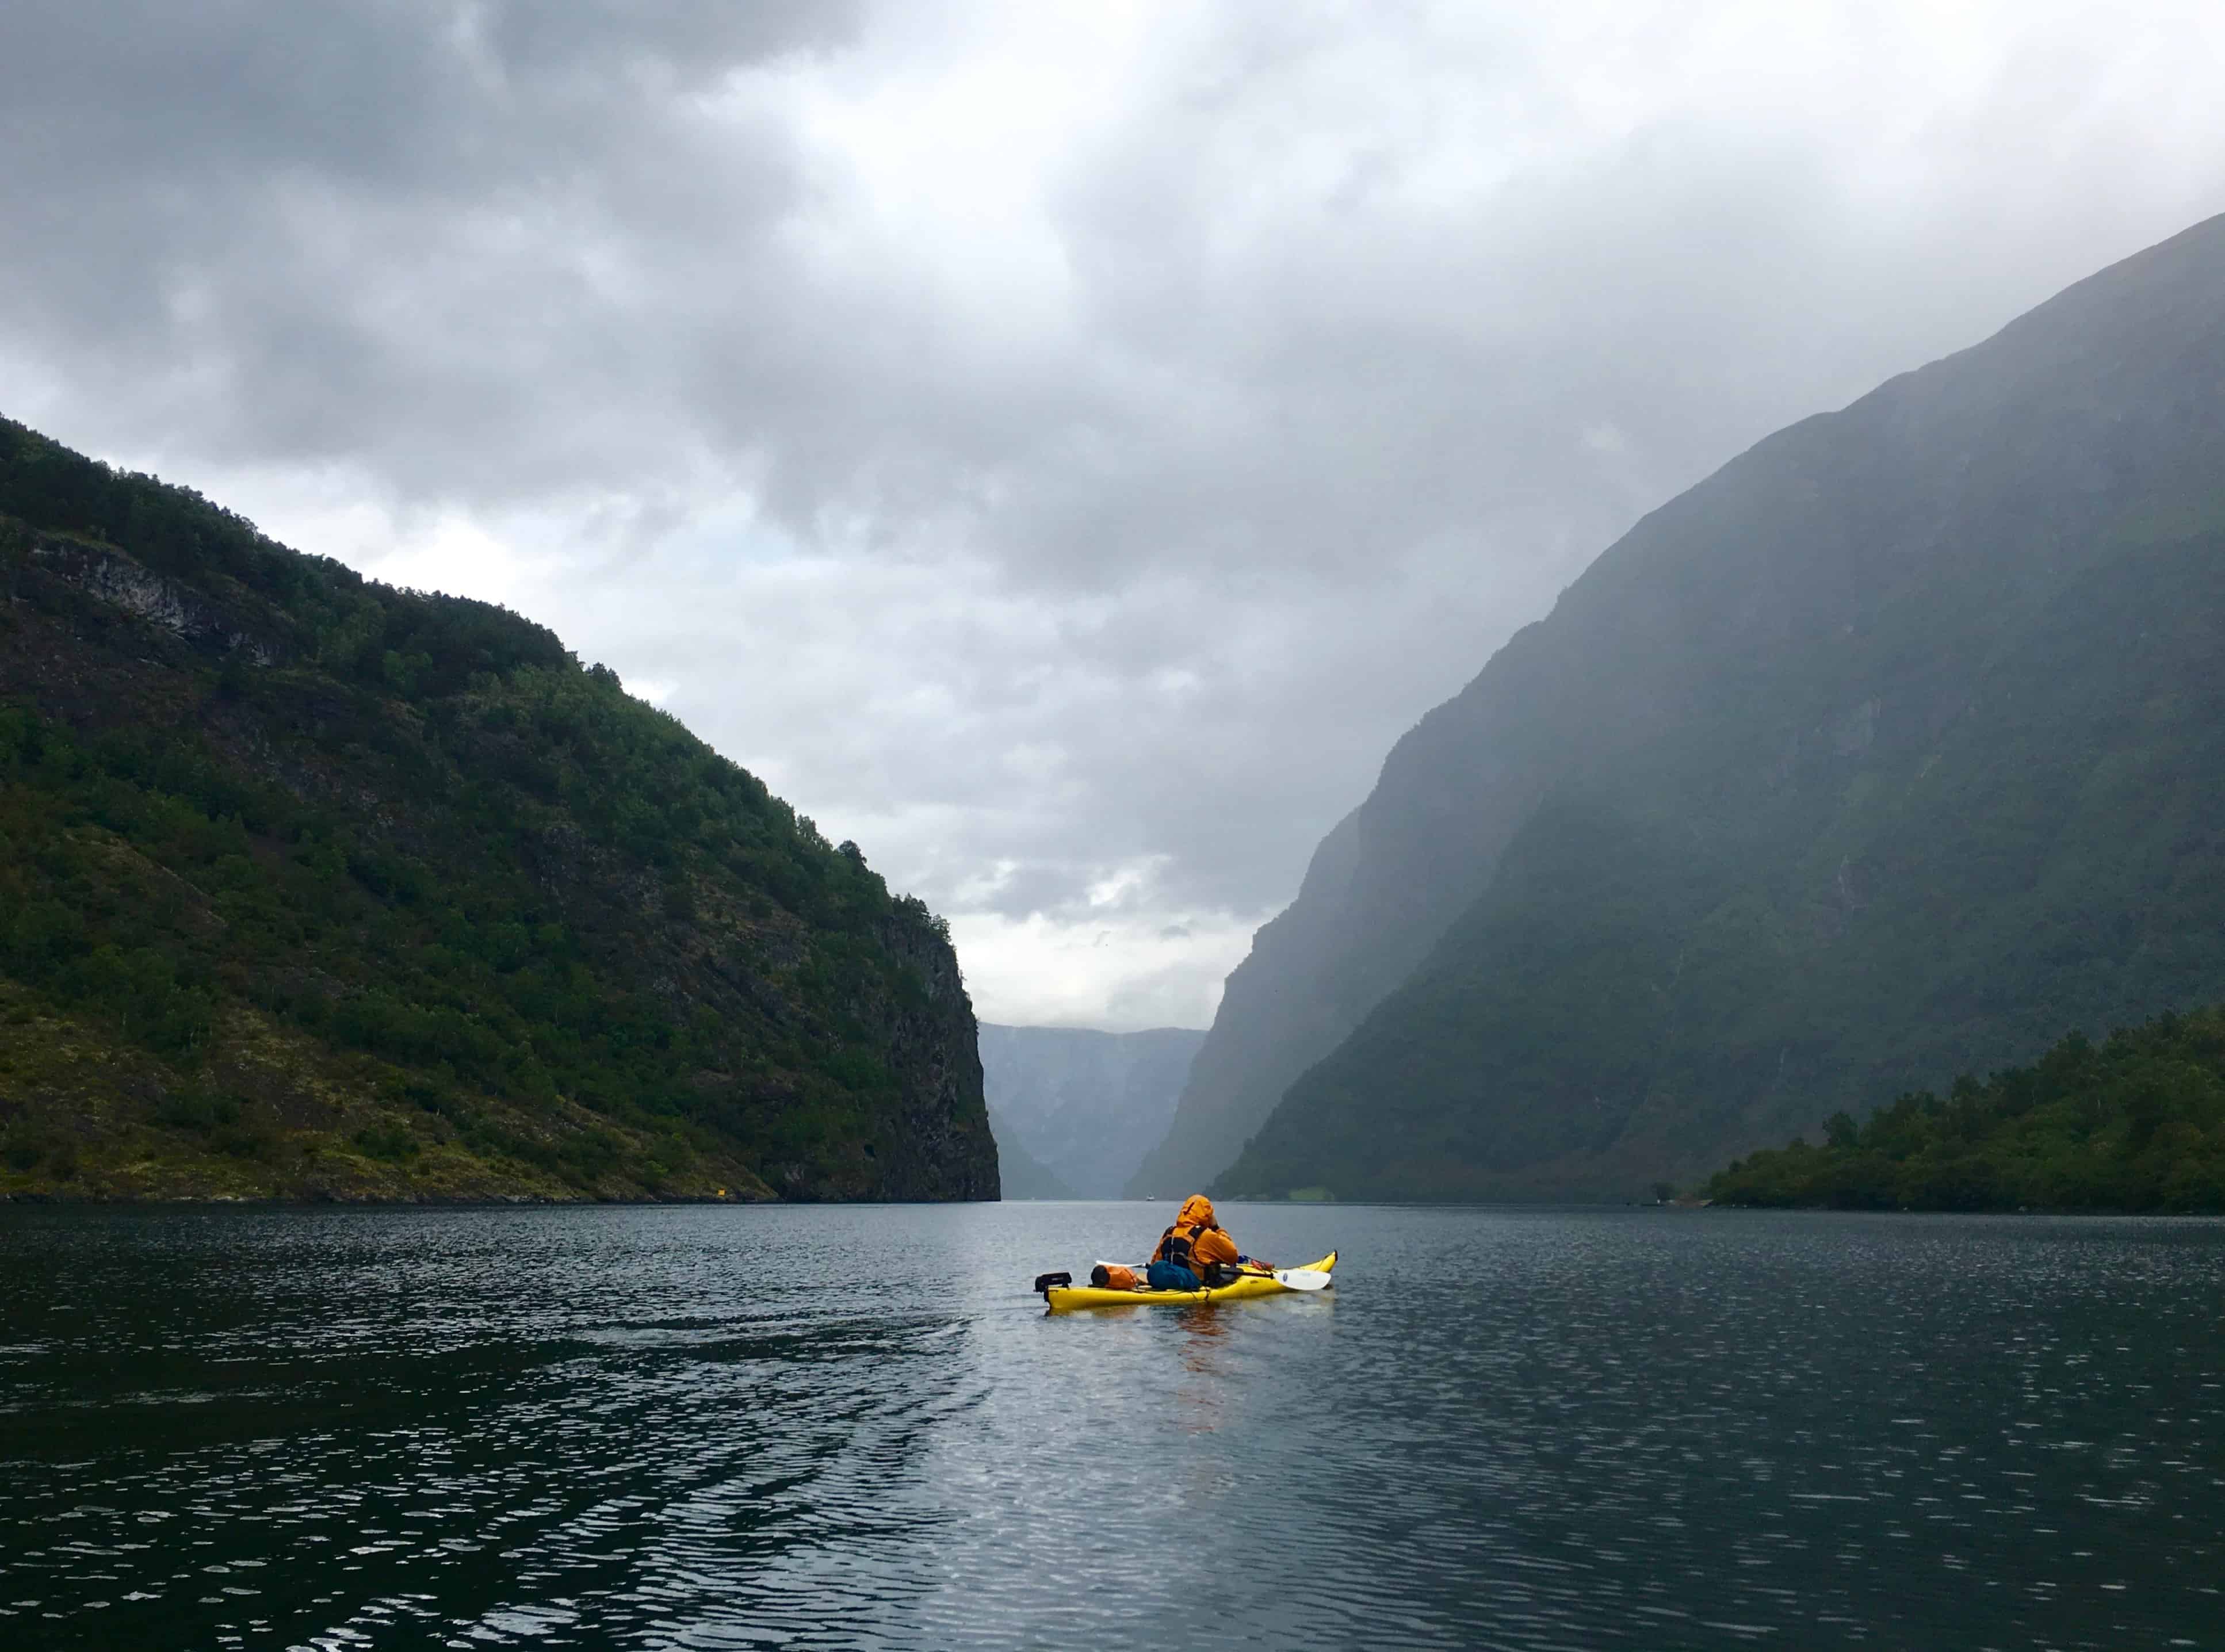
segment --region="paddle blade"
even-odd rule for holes
[[[1301,1291],[1318,1291],[1329,1288],[1332,1283],[1332,1274],[1322,1270],[1300,1269],[1275,1271],[1273,1277],[1288,1288]]]

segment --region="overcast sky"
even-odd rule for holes
[[[1772,429],[1976,339],[2067,282],[2225,207],[2225,6],[2202,4],[1391,3],[504,3],[504,0],[6,0],[0,33],[0,410],[101,457],[193,484],[287,541],[399,582],[498,599],[551,625],[949,916],[984,1019],[1122,1027],[1205,1023],[1252,929],[1290,900],[1314,842],[1366,793],[1388,747],[1633,520]]]

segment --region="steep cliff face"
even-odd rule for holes
[[[1204,1035],[1165,1130],[1125,1184],[1125,1196],[1179,1199],[1203,1187],[1230,1163],[1293,1079],[1328,1051],[1374,1001],[1354,1003],[1356,983],[1347,978],[1339,961],[1351,957],[1365,913],[1354,898],[1353,879],[1361,861],[1362,811],[1346,817],[1317,847],[1294,904],[1257,932],[1249,956],[1229,975],[1213,1027]]]
[[[893,899],[853,845],[834,848],[764,788],[532,624],[488,605],[392,590],[275,545],[193,494],[111,472],[15,426],[0,424],[0,1191],[61,1196],[538,1197],[732,1196],[814,1199],[995,1199],[998,1185],[970,1008],[944,928],[916,900]]]
[[[996,1143],[986,1113],[976,1022],[948,937],[918,913],[896,913],[877,926],[885,953],[910,978],[897,978],[897,992],[886,991],[887,977],[862,972],[863,991],[853,1001],[852,1016],[858,1025],[885,1029],[887,1067],[897,1084],[896,1129],[888,1134],[890,1162],[879,1169],[879,1198],[995,1200],[1001,1196]],[[902,990],[916,981],[919,992]]]
[[[2225,498],[2225,220],[2213,220],[2072,288],[1985,343],[1771,438],[1638,526],[1397,749],[1356,821],[1353,867],[1269,927],[1225,1003],[1174,1131],[1192,1141],[1253,1138],[1220,1186],[1249,1193],[1325,1184],[1341,1194],[1400,1197],[1614,1196],[1690,1173],[1849,1107],[2042,1047],[2069,1025],[2133,1019],[2225,990],[2220,842],[2207,826],[2225,769],[2216,655]],[[1271,1020],[1303,1004],[1296,1039]]]
[[[1159,1029],[1122,1034],[1071,1028],[1017,1028],[984,1024],[979,1031],[986,1098],[1001,1145],[1017,1147],[1042,1164],[1053,1182],[1071,1191],[1039,1197],[1117,1198],[1148,1147],[1161,1140],[1204,1035],[1195,1029]]]

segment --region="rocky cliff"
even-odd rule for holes
[[[2225,687],[2215,640],[2225,629],[2225,219],[2212,220],[2081,283],[1980,345],[1773,436],[1644,521],[1393,750],[1373,794],[1324,846],[1297,903],[1262,933],[1227,994],[1170,1139],[1182,1144],[1252,1143],[1233,1164],[1199,1158],[1162,1183],[1214,1172],[1224,1190],[1265,1193],[1309,1186],[1380,1198],[1620,1197],[1916,1086],[2012,1060],[2080,1023],[2101,1028],[2225,991],[2225,842],[2211,826],[2225,769]]]
[[[741,771],[529,622],[486,604],[390,589],[278,546],[195,495],[92,464],[18,427],[0,422],[0,1193],[68,1197],[598,1198],[995,1199],[998,1187],[970,1007],[944,926]]]

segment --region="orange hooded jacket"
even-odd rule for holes
[[[1236,1263],[1240,1253],[1232,1238],[1217,1224],[1211,1201],[1201,1194],[1188,1197],[1179,1210],[1175,1224],[1163,1233],[1151,1261],[1174,1261],[1201,1275],[1205,1267],[1214,1263]]]

